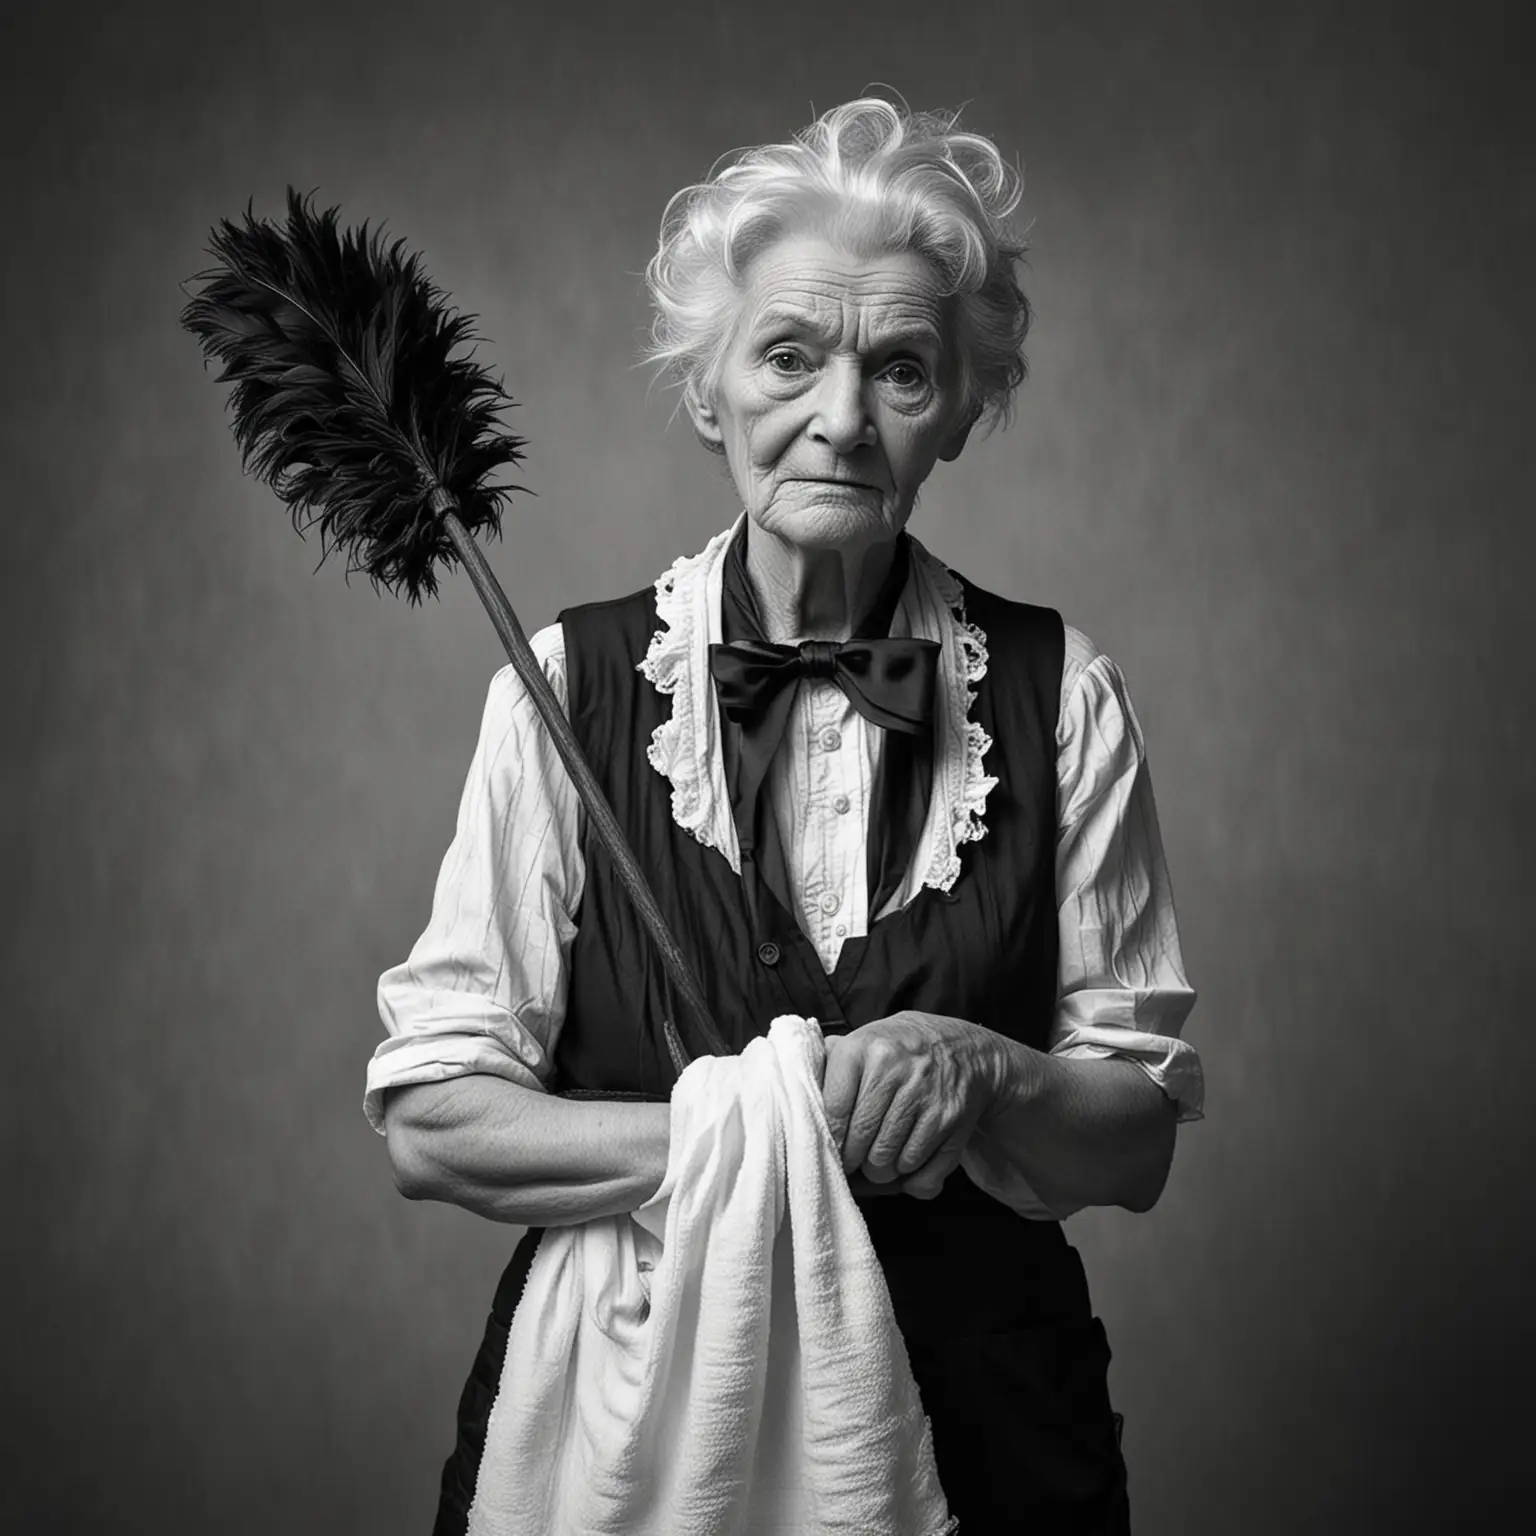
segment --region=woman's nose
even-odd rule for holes
[[[840,361],[825,370],[817,386],[813,417],[809,427],[811,436],[828,444],[835,452],[845,453],[860,445],[874,442],[874,424],[867,407],[862,370],[855,364],[844,364]]]

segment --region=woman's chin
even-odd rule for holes
[[[753,515],[753,521],[785,542],[807,548],[832,548],[894,538],[900,527],[884,495],[868,487],[829,487],[808,495],[776,499],[770,506]]]

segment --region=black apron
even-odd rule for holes
[[[679,942],[691,958],[727,1047],[738,1051],[782,1012],[815,1017],[827,1034],[840,1033],[908,1008],[968,1019],[1040,1049],[1046,1046],[1057,995],[1055,739],[1063,661],[1063,624],[1055,610],[1003,600],[963,582],[967,617],[985,632],[990,661],[971,713],[993,740],[984,765],[998,780],[985,806],[986,836],[962,846],[961,873],[950,892],[926,888],[904,908],[872,923],[867,937],[847,939],[829,977],[809,941],[749,861],[738,877],[721,854],[700,844],[672,821],[670,783],[649,765],[646,748],[672,708],[637,669],[658,626],[652,590],[563,612],[570,721]],[[934,1201],[889,1195],[860,1200],[932,1430],[939,1475],[962,1536],[1018,1531],[1037,1536],[1126,1536],[1130,1529],[1119,1425],[1107,1395],[1108,1340],[1092,1312],[1081,1261],[1056,1222],[1022,1219],[956,1170]],[[693,1050],[682,1011],[604,852],[587,831],[587,878],[572,948],[567,1016],[555,1050],[553,1089],[666,1099],[673,1077],[658,1022],[670,1018]],[[508,1327],[542,1231],[530,1228],[504,1272],[460,1406],[456,1445],[445,1466],[435,1536],[463,1536],[491,1406],[498,1390]]]

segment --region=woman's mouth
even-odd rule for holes
[[[828,487],[851,492],[857,491],[879,494],[879,488],[871,483],[855,479],[819,476],[797,476],[793,478],[802,482],[822,487]]]

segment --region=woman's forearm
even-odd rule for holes
[[[561,1226],[636,1209],[655,1193],[665,1174],[669,1144],[670,1105],[662,1103],[560,1099],[489,1075],[471,1075],[443,1082],[411,1085],[390,1092],[384,1108],[385,1129],[398,1188],[409,1198],[450,1202],[492,1219],[528,1226]]]
[[[1177,1107],[1141,1069],[1126,1060],[1057,1057],[1005,1039],[1002,1087],[992,1110],[980,1122],[975,1134],[1019,1170],[1035,1194],[1050,1207],[1061,1210],[1089,1205],[1118,1205],[1137,1212],[1149,1209],[1161,1193],[1173,1156]]]

